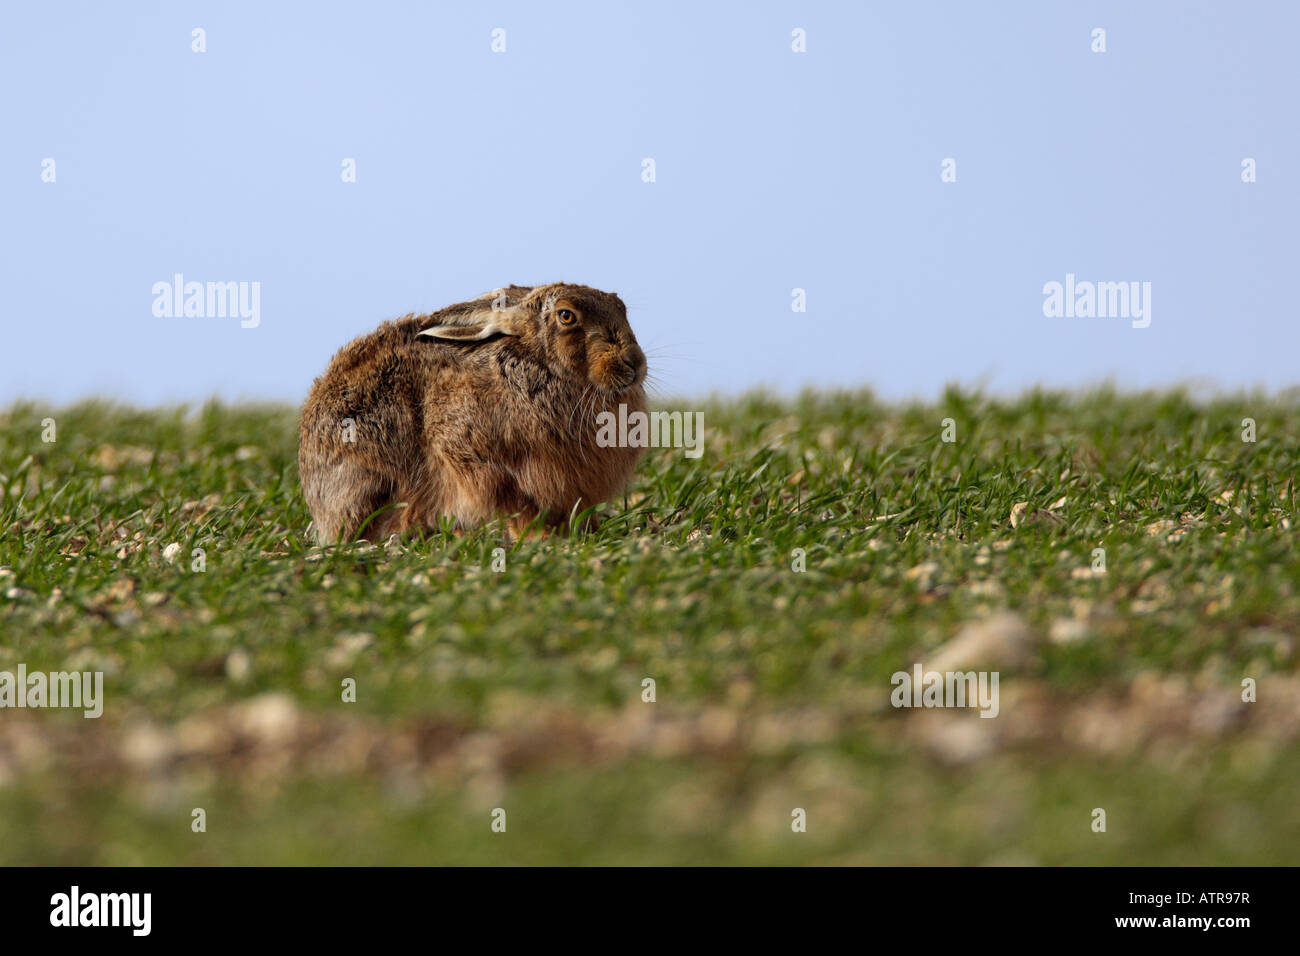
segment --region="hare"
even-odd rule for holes
[[[299,471],[316,538],[321,544],[359,537],[375,540],[416,529],[436,527],[447,517],[463,530],[503,515],[516,537],[532,527],[544,532],[563,529],[573,513],[607,501],[627,484],[644,448],[598,446],[596,416],[603,411],[644,411],[646,363],[618,296],[581,285],[558,283],[536,287],[510,286],[427,315],[410,315],[385,323],[341,349],[313,385],[300,421]]]

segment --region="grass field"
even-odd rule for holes
[[[495,528],[377,546],[309,547],[296,474],[296,410],[284,407],[223,406],[145,411],[91,404],[59,409],[24,404],[0,413],[0,669],[103,671],[105,710],[97,721],[66,710],[0,709],[0,863],[897,863],[1300,864],[1300,552],[1294,544],[1300,401],[1294,394],[1195,401],[1183,394],[1036,393],[1005,401],[952,390],[934,405],[887,406],[864,392],[669,405],[703,410],[708,442],[701,458],[652,449],[627,494],[596,532],[511,546]],[[969,709],[894,709],[890,675],[931,659],[1000,673],[1000,714],[990,720]],[[506,832],[492,832],[494,808],[506,811]],[[806,832],[792,832],[794,808],[806,811]],[[193,809],[205,810],[206,832],[192,831]],[[1243,441],[1243,418],[1254,419],[1257,441]],[[56,441],[42,442],[43,420],[54,419]]]

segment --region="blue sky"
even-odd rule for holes
[[[578,281],[620,293],[668,395],[866,385],[889,397],[934,395],[949,381],[1010,393],[1035,384],[1067,387],[1112,380],[1125,388],[1193,381],[1229,388],[1300,384],[1300,323],[1295,309],[1300,195],[1300,72],[1293,47],[1300,23],[1298,3],[948,3],[75,3],[7,4],[0,15],[0,275],[7,293],[0,399],[109,396],[147,404],[219,397],[300,400],[337,347],[388,317],[437,308],[512,282]],[[1139,330],[1122,318],[1045,318],[1043,286],[1070,273],[1082,280],[1151,282],[1151,325]],[[260,282],[260,321],[154,316],[152,287],[180,272],[187,280]],[[1241,182],[1242,158],[1256,159],[1257,183]],[[792,289],[806,289],[807,312],[791,312]],[[806,30],[806,54],[791,51],[792,29]],[[943,159],[956,160],[957,182],[940,181]],[[356,159],[356,183],[340,180],[343,159]],[[1106,29],[1106,53],[1091,52],[1095,27]],[[505,29],[506,53],[491,52],[493,29]],[[191,51],[193,28],[205,30],[206,53]],[[644,158],[655,159],[656,182],[641,181]],[[42,182],[44,159],[55,160],[55,182]]]

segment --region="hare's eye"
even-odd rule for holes
[[[557,318],[562,325],[568,326],[574,324],[576,321],[576,315],[571,310],[565,309],[560,309],[557,314]]]

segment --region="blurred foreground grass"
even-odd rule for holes
[[[1004,401],[952,390],[934,405],[884,406],[865,392],[668,405],[704,411],[708,445],[700,459],[657,448],[596,533],[511,546],[497,529],[321,551],[303,542],[308,518],[297,488],[294,409],[210,404],[198,410],[15,406],[0,415],[0,669],[104,671],[105,714],[91,721],[65,711],[0,709],[0,863],[1152,863],[1300,863],[1300,558],[1293,540],[1300,400],[1291,395],[1194,401],[1184,394],[1034,393]],[[952,650],[964,629],[969,666],[1000,671],[1001,712],[892,709],[890,675]],[[807,833],[790,831],[794,807],[807,811]],[[207,811],[207,832],[190,832],[194,807]],[[507,811],[506,833],[489,830],[496,807]],[[1107,832],[1092,832],[1093,808],[1106,809]],[[1243,678],[1256,681],[1256,703],[1241,701]],[[344,678],[356,680],[356,703],[341,700]],[[507,548],[505,572],[490,569],[496,547]],[[1242,441],[1243,418],[1254,419],[1258,441]],[[642,701],[644,679],[655,680],[655,703]]]

